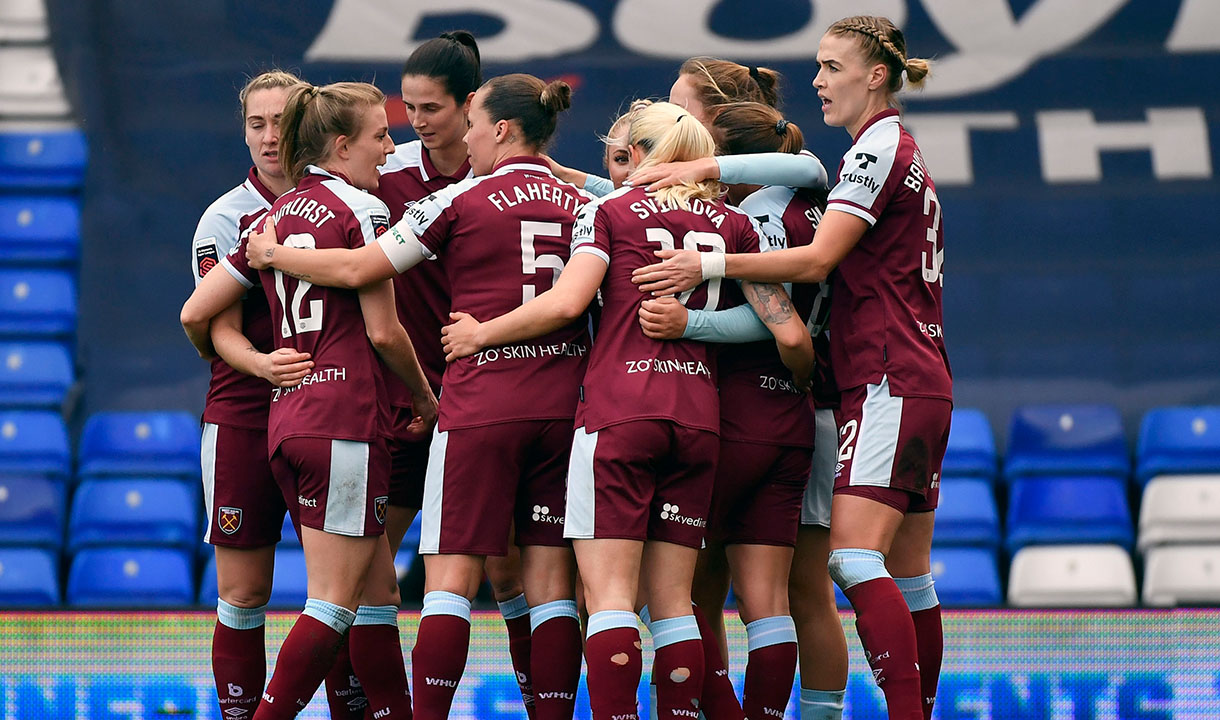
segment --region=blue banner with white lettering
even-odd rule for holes
[[[1220,71],[1220,3],[1208,0],[818,0],[306,0],[288,4],[209,0],[187,3],[49,1],[55,46],[72,104],[87,130],[92,154],[85,209],[80,333],[87,363],[89,408],[201,406],[207,370],[181,338],[176,310],[189,291],[189,236],[207,203],[240,181],[250,160],[242,143],[236,93],[247,77],[272,66],[294,69],[316,84],[345,79],[369,80],[396,97],[401,63],[417,43],[450,28],[467,27],[479,37],[487,76],[516,70],[568,80],[577,91],[551,151],[563,163],[597,172],[601,166],[600,133],[630,98],[666,96],[683,58],[708,54],[778,69],[785,75],[784,110],[832,172],[850,140],[842,129],[825,127],[811,82],[818,39],[830,21],[862,11],[887,15],[905,29],[910,54],[935,60],[927,90],[905,95],[905,122],[916,136],[943,199],[945,232],[945,337],[955,373],[957,404],[984,407],[997,422],[1019,401],[1098,401],[1119,403],[1133,428],[1138,414],[1151,405],[1220,402],[1220,282],[1220,250],[1211,216],[1220,205],[1214,145],[1220,140],[1220,96],[1212,86]],[[391,97],[395,141],[414,139],[396,98]]]

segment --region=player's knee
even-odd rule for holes
[[[845,592],[855,585],[875,579],[889,577],[885,564],[885,558],[880,552],[866,549],[848,548],[832,550],[829,557],[828,566],[829,574],[836,584]]]
[[[270,597],[270,587],[259,585],[240,586],[225,588],[218,596],[229,604],[239,608],[257,608],[267,604]]]

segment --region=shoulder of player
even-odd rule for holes
[[[339,199],[354,215],[359,216],[370,213],[383,215],[388,217],[388,209],[383,201],[370,193],[366,192],[338,179],[327,179],[321,184]]]
[[[752,217],[775,214],[782,217],[796,192],[791,188],[780,186],[766,186],[752,193],[741,202],[738,207],[741,211]]]
[[[581,213],[591,215],[605,208],[618,206],[630,202],[622,199],[636,189],[629,186],[623,186],[601,197],[591,197],[591,200],[583,206]]]
[[[384,175],[401,171],[410,168],[422,168],[422,144],[419,139],[396,145],[394,153],[386,157],[386,163],[379,168],[379,172]]]
[[[871,175],[886,174],[894,167],[905,137],[910,138],[895,116],[880,121],[869,127],[852,146],[844,158],[844,170],[863,172]]]
[[[243,183],[231,189],[212,202],[201,215],[200,225],[209,224],[226,224],[231,226],[236,233],[238,222],[242,217],[266,208],[262,198],[253,196]]]

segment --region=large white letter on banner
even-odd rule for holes
[[[491,37],[479,39],[480,54],[484,61],[515,62],[556,56],[583,50],[594,43],[601,29],[596,16],[580,4],[559,0],[427,0],[336,0],[323,28],[304,56],[307,61],[370,61],[401,62],[421,43],[412,40],[421,21],[429,15],[472,13],[495,17],[505,24],[503,31]]]
[[[616,40],[625,47],[640,55],[680,60],[699,55],[758,60],[814,59],[822,34],[832,22],[845,17],[861,14],[885,15],[901,26],[906,20],[906,0],[810,0],[812,15],[808,23],[789,34],[773,38],[750,40],[722,36],[711,31],[709,19],[719,0],[620,0],[615,9],[613,24]],[[805,84],[817,71],[811,66],[808,78],[794,78],[793,82]]]
[[[912,93],[909,99],[952,97],[990,89],[1018,76],[1037,60],[1078,42],[1111,18],[1129,0],[1039,0],[1025,12],[1019,21],[1014,17],[1008,0],[923,0],[924,7],[942,34],[957,48],[957,52],[934,64],[925,90],[921,93]],[[920,56],[920,48],[911,48],[913,55]]]
[[[1130,151],[1147,150],[1151,152],[1154,176],[1159,180],[1190,179],[1209,179],[1212,175],[1207,121],[1201,108],[1153,108],[1146,111],[1147,122],[1114,122],[1098,123],[1090,110],[1068,111],[1043,111],[1036,114],[1043,176],[1047,183],[1096,182],[1102,178],[1100,154],[1104,151]]]

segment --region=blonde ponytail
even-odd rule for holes
[[[629,143],[640,148],[646,156],[637,169],[642,169],[663,163],[692,160],[714,156],[715,143],[706,128],[683,108],[671,103],[659,102],[640,109],[631,122]],[[691,199],[712,200],[720,197],[721,187],[717,180],[706,180],[696,183],[685,182],[658,190],[655,195],[660,202],[677,206],[689,211]]]

